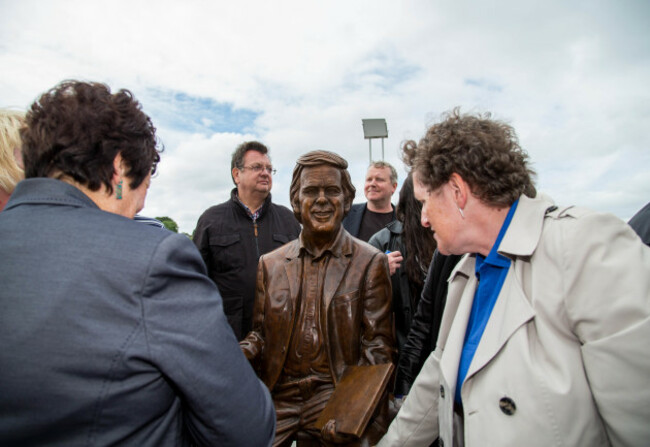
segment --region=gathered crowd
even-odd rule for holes
[[[382,446],[645,446],[650,444],[650,356],[644,347],[650,338],[650,202],[627,223],[612,215],[559,203],[537,190],[529,159],[512,126],[485,115],[449,111],[417,141],[405,141],[400,149],[408,174],[398,193],[398,171],[386,161],[372,161],[365,174],[363,203],[352,204],[357,194],[346,159],[337,152],[314,149],[294,161],[288,208],[272,201],[274,168],[269,147],[258,141],[245,141],[233,150],[230,172],[234,186],[229,199],[202,212],[191,239],[165,229],[159,221],[141,215],[151,180],[161,159],[155,126],[131,92],[92,82],[64,81],[40,96],[26,112],[0,109],[0,446]]]

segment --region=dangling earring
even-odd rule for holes
[[[117,183],[116,188],[116,196],[117,200],[121,200],[122,199],[123,187],[123,181],[121,180]]]
[[[465,218],[463,210],[459,207],[457,207],[460,213],[462,218],[464,219]]]

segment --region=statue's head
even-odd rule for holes
[[[334,235],[338,233],[342,220],[349,211],[355,196],[356,190],[352,183],[347,169],[348,165],[347,161],[335,153],[320,150],[310,152],[301,156],[297,161],[294,169],[290,191],[290,198],[294,215],[303,225],[303,230],[320,235],[330,234]]]

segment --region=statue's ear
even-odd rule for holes
[[[301,218],[300,208],[300,204],[299,201],[295,200],[292,200],[291,204],[294,215],[299,222],[302,223]]]
[[[352,200],[348,198],[346,198],[344,205],[344,218],[348,214],[351,208],[352,202]]]

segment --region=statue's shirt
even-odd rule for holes
[[[323,302],[322,297],[325,274],[330,256],[328,249],[315,259],[308,250],[302,249],[302,269],[301,296],[297,311],[297,316],[284,369],[285,375],[293,377],[305,377],[313,374],[320,375],[330,375],[329,363],[325,341],[321,315],[324,315]]]

